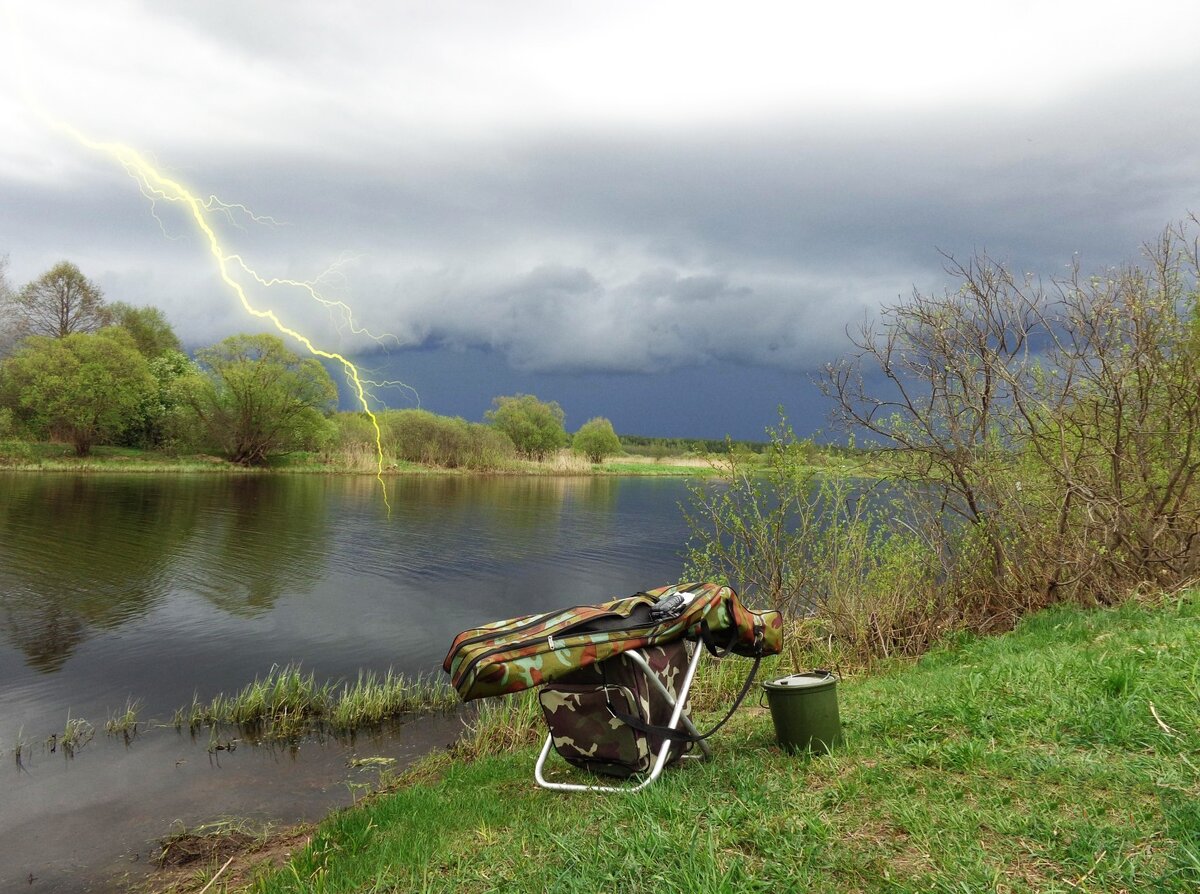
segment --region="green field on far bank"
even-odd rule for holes
[[[218,456],[203,453],[185,454],[118,446],[96,446],[87,457],[79,457],[70,444],[50,442],[0,442],[0,471],[95,473],[203,473],[256,474],[277,472],[335,474],[377,474],[377,457],[366,453],[299,451],[272,456],[263,466],[246,466]],[[617,454],[595,463],[567,449],[541,460],[511,458],[488,469],[473,469],[422,463],[384,456],[383,474],[492,474],[710,477],[719,474],[720,455],[690,452],[682,455]],[[862,461],[848,456],[818,454],[813,457],[814,465],[863,465]]]
[[[203,473],[258,474],[278,472],[340,474],[375,474],[378,468],[372,459],[361,456],[324,455],[314,452],[297,452],[273,456],[262,466],[244,466],[220,457],[204,454],[173,454],[155,451],[109,446],[94,447],[88,457],[79,457],[70,445],[42,442],[24,443],[0,456],[0,471],[55,472]],[[561,455],[541,461],[514,458],[495,468],[480,470],[446,467],[385,457],[383,474],[458,474],[627,475],[703,477],[716,474],[712,464],[702,457],[664,457],[659,460],[636,456],[615,456],[595,464],[564,451]]]
[[[298,892],[434,891],[633,891],[1192,892],[1200,885],[1200,594],[1195,591],[1149,604],[1135,600],[1105,611],[1058,606],[1025,619],[1013,633],[993,638],[963,637],[913,663],[891,665],[875,675],[843,680],[839,693],[847,745],[829,757],[788,756],[777,748],[767,712],[746,706],[714,739],[714,760],[672,768],[657,784],[636,796],[550,793],[534,786],[535,730],[513,749],[468,760],[434,755],[387,793],[329,818],[281,869],[229,868],[209,891]],[[224,858],[192,873],[178,890],[196,891],[212,881]]]

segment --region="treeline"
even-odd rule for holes
[[[704,455],[723,452],[732,447],[742,452],[762,455],[769,446],[769,442],[762,442],[742,440],[669,438],[623,434],[619,436],[620,445],[626,453],[659,458],[689,454]]]
[[[17,290],[9,286],[4,258],[0,258],[0,461],[26,461],[31,457],[30,442],[53,440],[72,444],[78,456],[87,456],[96,445],[114,445],[174,453],[212,452],[244,465],[262,465],[273,455],[298,451],[316,451],[332,462],[377,462],[376,424],[385,459],[453,468],[498,469],[521,459],[540,461],[568,446],[595,464],[622,451],[610,421],[601,417],[588,420],[572,435],[565,428],[565,415],[560,405],[523,394],[496,397],[482,424],[415,409],[380,411],[374,424],[366,413],[337,412],[337,389],[325,368],[315,358],[298,356],[273,335],[235,335],[188,355],[163,313],[157,308],[107,302],[99,288],[66,260]]]

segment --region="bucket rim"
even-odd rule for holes
[[[796,692],[805,691],[810,692],[837,685],[838,678],[831,670],[818,669],[789,675],[768,681],[763,681],[761,685],[763,689],[769,692]]]

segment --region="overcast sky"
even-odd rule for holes
[[[331,349],[351,353],[377,374],[414,384],[424,407],[478,420],[494,395],[527,390],[564,404],[570,429],[601,413],[625,433],[758,437],[782,402],[805,433],[825,424],[810,374],[846,350],[845,328],[903,294],[949,288],[939,250],[964,258],[977,251],[1049,278],[1078,258],[1086,270],[1136,259],[1140,244],[1200,205],[1200,3],[1162,2],[1139,14],[1129,3],[857,3],[819,9],[812,3],[522,2],[54,2],[4,3],[0,25],[0,249],[18,286],[63,258],[74,261],[114,299],[161,307],[190,346],[258,328],[218,279],[212,258],[179,207],[151,207],[118,165],[47,126],[21,97],[25,95],[93,139],[132,145],[198,194],[249,206],[261,219],[215,217],[225,244],[266,277],[319,280],[324,294],[352,305],[359,325],[393,336],[378,347],[296,289],[257,290],[250,296]],[[406,391],[378,395],[392,406],[412,405]]]

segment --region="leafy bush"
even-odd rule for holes
[[[585,455],[592,463],[600,463],[607,457],[621,453],[621,444],[610,421],[603,417],[596,417],[583,424],[572,438],[571,446],[575,452]]]
[[[493,470],[502,468],[514,458],[516,449],[507,437],[486,425],[468,422],[458,417],[443,417],[421,409],[383,411],[377,414],[384,453],[404,461],[448,468],[462,468],[476,470]],[[366,413],[340,413],[335,418],[338,432],[335,439],[336,446],[343,454],[366,450],[375,451],[375,431]]]
[[[568,444],[568,436],[564,427],[565,414],[558,402],[544,402],[532,395],[519,394],[514,396],[495,397],[493,401],[494,407],[485,414],[487,420],[497,430],[508,436],[520,454],[540,462],[550,453]]]
[[[208,381],[191,396],[193,408],[213,441],[237,464],[262,465],[269,454],[319,447],[335,433],[325,415],[333,410],[338,392],[325,369],[314,357],[301,358],[287,348],[279,338],[271,335],[237,335],[197,352],[197,360]]]
[[[146,362],[127,333],[119,329],[103,329],[98,332],[72,334],[59,338],[37,336],[29,337],[5,364],[6,385],[16,393],[18,412],[29,425],[46,432],[59,432],[72,442],[79,457],[88,455],[93,444],[118,437],[132,417],[153,392],[155,385]]]
[[[0,439],[0,466],[25,466],[38,464],[38,458],[31,445],[25,442],[17,440],[6,440]]]

